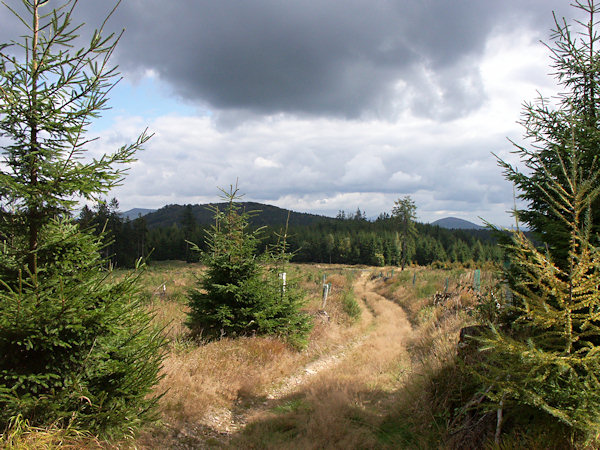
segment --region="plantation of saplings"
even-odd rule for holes
[[[582,22],[557,21],[551,45],[553,69],[562,93],[555,103],[541,99],[525,105],[522,123],[528,145],[515,145],[520,165],[498,161],[507,179],[514,183],[524,206],[513,213],[531,232],[496,230],[449,230],[416,222],[417,204],[404,195],[376,220],[369,222],[361,211],[332,218],[288,212],[271,206],[239,202],[237,185],[222,191],[224,202],[207,207],[170,205],[149,216],[124,221],[117,201],[101,201],[122,178],[123,171],[150,136],[143,132],[136,142],[98,160],[82,163],[88,140],[82,138],[91,120],[102,110],[116,72],[107,62],[119,37],[94,34],[88,48],[71,50],[78,28],[70,23],[73,0],[54,10],[50,2],[23,0],[29,36],[23,42],[27,61],[12,56],[10,46],[0,45],[0,129],[4,159],[0,172],[0,448],[266,448],[431,448],[464,449],[497,448],[589,449],[600,447],[600,252],[598,238],[600,223],[600,122],[600,57],[596,22],[599,8],[593,0],[574,2]],[[74,214],[75,197],[97,203]]]

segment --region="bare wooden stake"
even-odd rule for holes
[[[496,445],[499,445],[500,441],[501,430],[503,419],[503,399],[499,402],[499,406],[497,410],[497,422],[495,436],[495,441]]]

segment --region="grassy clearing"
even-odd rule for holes
[[[138,445],[148,448],[171,447],[188,435],[207,440],[236,430],[231,412],[243,407],[251,407],[264,401],[271,386],[276,386],[279,380],[289,377],[305,365],[347,341],[360,326],[355,325],[344,309],[342,299],[351,287],[353,277],[343,268],[291,265],[287,278],[295,278],[307,293],[306,311],[314,316],[315,326],[311,333],[309,347],[300,353],[275,337],[245,337],[236,339],[224,338],[216,341],[199,343],[190,339],[184,323],[186,318],[185,290],[192,285],[201,270],[198,265],[160,266],[144,274],[149,303],[172,343],[163,367],[163,378],[158,388],[164,395],[161,400],[162,426],[143,432]],[[328,320],[317,312],[322,309],[322,282],[324,273],[332,287],[325,309],[328,315]],[[156,289],[165,279],[169,280],[166,296]]]
[[[185,324],[187,309],[185,293],[202,271],[201,265],[171,263],[151,266],[141,277],[145,295],[158,323],[163,327],[170,344],[158,391],[164,394],[160,403],[162,424],[144,430],[134,443],[137,448],[436,448],[453,446],[451,410],[468,401],[456,387],[465,381],[455,359],[459,329],[470,324],[476,297],[471,287],[473,271],[464,269],[440,270],[410,268],[402,272],[383,269],[368,270],[335,266],[291,265],[288,276],[296,278],[307,293],[306,311],[314,316],[315,326],[311,333],[308,347],[300,353],[275,337],[224,338],[210,343],[191,341]],[[75,447],[99,448],[92,436],[74,436]],[[323,315],[322,285],[324,274],[332,287]],[[446,291],[457,293],[449,302],[434,304],[434,294]],[[282,390],[282,385],[297,378],[300,373],[301,384]],[[491,273],[482,273],[482,287],[492,282]],[[55,448],[19,445],[11,448]],[[21,432],[18,443],[30,438]],[[320,367],[316,374],[306,373],[314,367]]]
[[[430,270],[417,268],[387,276],[380,270],[373,271],[362,290],[358,284],[354,295],[363,305],[363,315],[372,317],[371,332],[363,344],[353,349],[341,363],[321,374],[292,397],[282,400],[282,406],[292,402],[303,407],[263,414],[233,440],[232,447],[267,448],[429,448],[452,447],[450,410],[463,399],[456,399],[456,385],[461,383],[462,373],[455,360],[459,330],[473,321],[469,313],[475,305],[476,297],[471,287],[473,271],[459,270]],[[434,305],[434,294],[446,291],[456,293],[451,302]],[[483,274],[482,281],[483,286],[493,281],[492,274]]]
[[[402,280],[384,281],[380,271],[367,275],[355,285],[354,296],[361,305],[362,314],[358,323],[368,332],[361,344],[351,348],[339,363],[320,373],[292,395],[280,400],[281,408],[261,412],[247,428],[233,438],[230,448],[310,448],[405,448],[423,440],[414,435],[409,422],[403,421],[396,422],[390,413],[396,410],[408,377],[413,374],[413,362],[406,346],[412,334],[412,329],[402,308],[374,292],[373,288],[397,281],[401,286]],[[290,404],[302,406],[297,408],[285,408]]]
[[[413,270],[413,278],[406,275],[379,283],[378,292],[400,304],[407,312],[414,329],[407,347],[411,360],[411,365],[402,388],[397,391],[396,400],[380,426],[385,432],[385,447],[392,447],[393,438],[399,440],[399,447],[420,448],[476,449],[483,448],[518,449],[522,448],[543,449],[598,448],[597,442],[583,446],[576,444],[568,430],[538,410],[531,410],[524,414],[514,414],[508,409],[504,410],[505,418],[500,446],[494,445],[494,434],[496,426],[496,410],[486,413],[476,409],[481,398],[481,392],[468,371],[468,367],[457,356],[457,345],[460,331],[463,327],[475,324],[477,315],[483,313],[478,293],[473,289],[474,270],[455,268],[451,270]],[[481,271],[481,291],[484,292],[495,285],[495,272],[491,270]],[[439,302],[435,302],[436,294],[447,291],[455,294]]]
[[[30,426],[27,421],[18,416],[11,421],[8,427],[0,436],[0,448],[8,450],[31,450],[86,449],[90,450],[97,449],[118,449],[133,448],[134,444],[133,439],[119,442],[112,442],[100,441],[94,436],[87,433],[76,430],[70,427],[49,426],[44,428]]]

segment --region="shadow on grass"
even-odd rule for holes
[[[349,449],[358,448],[381,449],[416,448],[435,448],[433,432],[428,436],[424,436],[418,431],[424,427],[412,422],[410,415],[398,410],[398,393],[379,390],[357,390],[350,385],[335,385],[308,386],[300,392],[277,400],[269,400],[263,397],[252,397],[241,399],[233,415],[243,415],[246,411],[256,409],[247,425],[232,436],[221,448],[292,449]]]
[[[167,424],[149,431],[137,441],[138,448],[197,449],[373,449],[438,448],[434,434],[426,436],[419,432],[424,428],[398,409],[398,393],[379,390],[356,390],[350,385],[338,385],[333,386],[308,386],[300,392],[278,399],[269,399],[264,396],[247,395],[239,398],[232,410],[233,428],[239,429],[229,434],[205,425],[191,423],[173,428]]]

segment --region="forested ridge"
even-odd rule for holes
[[[182,226],[185,221],[193,218],[194,222],[200,225],[208,225],[214,222],[214,215],[211,210],[212,207],[218,207],[221,211],[228,205],[225,203],[209,203],[211,204],[193,205],[185,205],[173,204],[167,205],[151,213],[144,215],[148,228],[160,228],[169,227],[175,224]],[[254,227],[269,225],[284,225],[288,220],[288,212],[289,214],[289,225],[308,225],[326,220],[334,220],[324,216],[307,213],[303,213],[291,211],[274,206],[255,202],[239,202],[242,208],[247,211],[256,211],[257,213],[252,218],[252,223]]]
[[[288,225],[287,241],[295,262],[301,262],[382,265],[399,265],[402,243],[399,224],[396,218],[382,212],[376,220],[368,220],[359,208],[353,215],[342,211],[334,218],[290,211],[269,205],[244,201],[241,206],[246,210],[258,212],[251,219],[252,228],[263,227],[259,253],[277,240],[277,235]],[[127,267],[133,265],[138,258],[145,257],[155,261],[176,260],[197,261],[198,255],[191,250],[190,242],[196,244],[201,249],[205,249],[206,229],[213,223],[208,205],[168,205],[151,214],[133,220],[123,219],[119,212],[118,201],[101,202],[93,208],[85,207],[78,218],[82,228],[106,229],[110,238],[104,250],[116,266]],[[466,264],[502,260],[502,250],[496,243],[497,236],[490,230],[453,230],[416,222],[416,235],[408,237],[406,247],[408,262],[421,265],[456,262]]]

